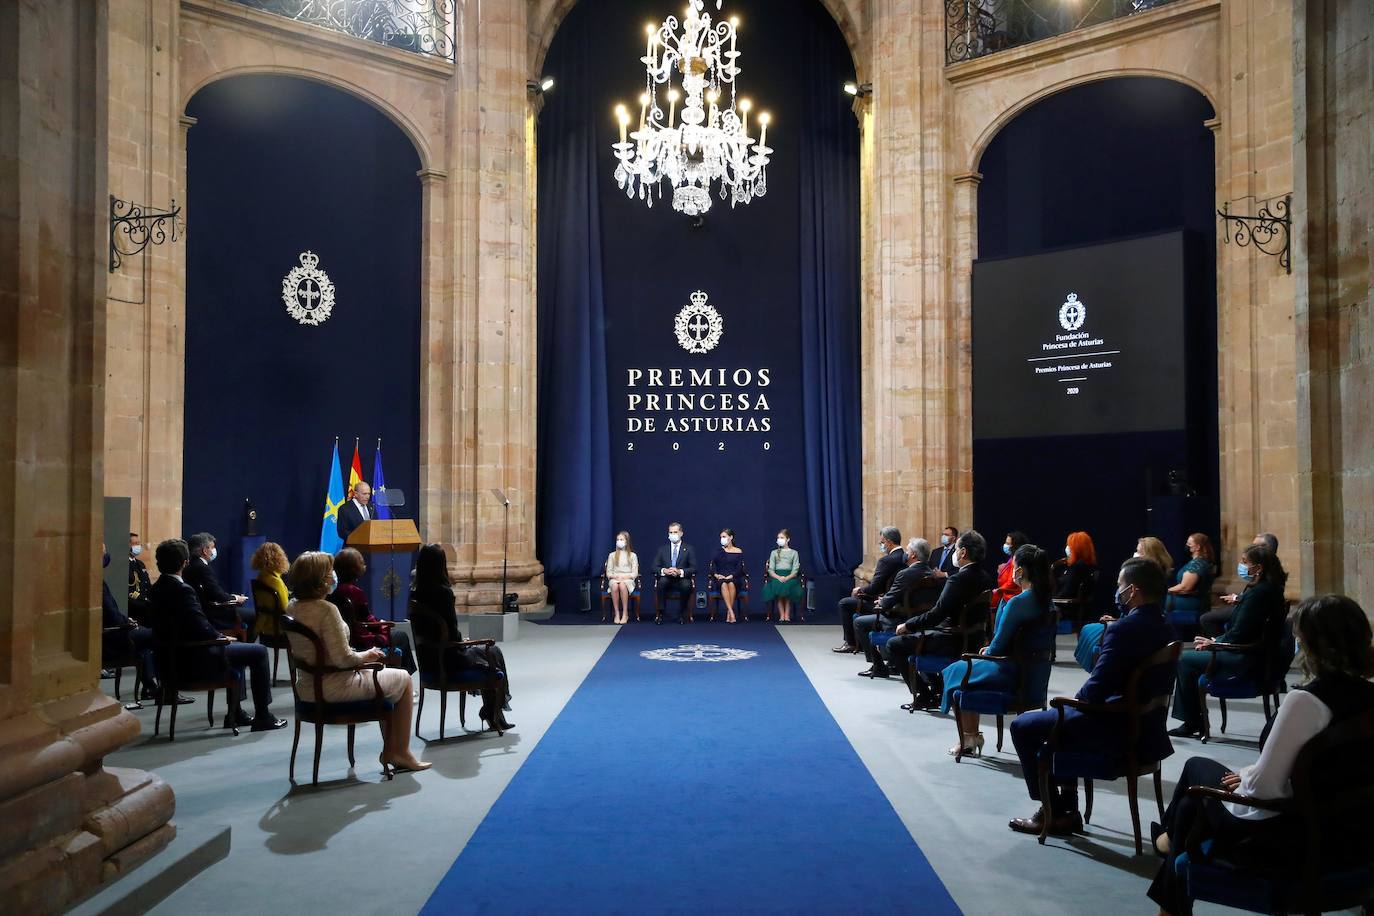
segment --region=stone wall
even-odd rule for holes
[[[0,895],[8,912],[52,913],[158,850],[172,838],[173,794],[163,782],[142,772],[104,769],[101,759],[139,734],[137,720],[97,689],[100,663],[99,558],[105,397],[107,230],[106,198],[107,5],[83,0],[0,4],[0,352],[0,495],[9,507],[0,534],[0,819]]]

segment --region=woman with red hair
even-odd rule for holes
[[[1065,558],[1056,563],[1057,582],[1054,598],[1077,598],[1081,587],[1097,569],[1097,561],[1094,544],[1089,534],[1083,531],[1075,531],[1067,536],[1065,551]]]

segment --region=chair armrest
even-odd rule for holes
[[[101,633],[106,634],[131,631],[137,628],[137,624],[130,622],[130,623],[112,627],[104,627]]]
[[[190,642],[176,642],[172,644],[174,648],[209,647],[230,644],[235,641],[225,635],[213,640],[206,640]]]
[[[983,660],[1004,661],[1012,660],[1012,656],[1001,656],[987,655],[976,653],[970,653],[962,656],[962,658],[974,660],[983,659]]]
[[[1264,810],[1283,813],[1291,809],[1291,801],[1275,799],[1262,799],[1235,793],[1213,787],[1203,786],[1190,786],[1186,791],[1190,795],[1240,804]]]
[[[450,645],[463,647],[472,646],[482,646],[487,647],[494,646],[496,640],[492,639],[469,639],[450,643]]]
[[[1094,712],[1120,714],[1126,712],[1125,704],[1094,704],[1067,697],[1055,697],[1050,700],[1049,707],[1061,710],[1067,708],[1075,709],[1084,712]]]
[[[366,629],[380,631],[388,631],[394,627],[394,621],[373,621],[371,622],[362,622],[355,625],[360,629]]]
[[[1262,647],[1263,643],[1259,642],[1244,644],[1235,644],[1215,642],[1202,647],[1200,651],[1217,652],[1221,651],[1244,652],[1254,651]]]

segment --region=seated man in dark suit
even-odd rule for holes
[[[151,608],[149,597],[151,583],[146,566],[139,557],[143,549],[138,533],[130,532],[128,588],[129,597],[128,601],[129,617],[145,626],[149,626],[151,622]]]
[[[656,580],[655,624],[661,624],[666,600],[669,595],[677,595],[682,603],[678,623],[686,623],[689,604],[693,599],[692,593],[696,569],[694,549],[683,542],[683,526],[678,522],[671,522],[668,528],[668,543],[658,547],[651,569]]]
[[[986,542],[979,532],[972,529],[959,536],[954,553],[957,571],[947,579],[938,599],[930,610],[913,617],[897,627],[895,635],[887,644],[891,665],[905,677],[909,660],[921,642],[920,632],[928,630],[935,631],[926,635],[922,650],[923,654],[956,656],[964,650],[963,636],[950,631],[958,625],[963,608],[976,596],[992,588],[993,582],[981,565],[986,555]],[[908,684],[912,691],[915,708],[929,708],[938,704],[943,689],[937,673],[929,680],[918,672]]]
[[[207,618],[220,630],[233,630],[241,625],[247,633],[252,633],[256,612],[247,602],[246,596],[225,591],[219,583],[212,564],[217,557],[216,538],[207,531],[193,535],[189,540],[190,561],[185,574],[185,581],[194,588],[199,602]]]
[[[187,544],[178,538],[159,543],[155,553],[156,564],[161,575],[150,591],[154,613],[154,631],[158,643],[195,642],[219,639],[222,635],[211,623],[203,611],[194,589],[184,581],[190,558]],[[277,718],[270,712],[271,696],[270,653],[265,646],[232,641],[226,645],[199,647],[177,650],[177,672],[191,680],[215,677],[227,667],[232,668],[241,699],[244,695],[245,668],[249,671],[255,715],[249,718],[240,708],[238,726],[251,726],[253,731],[273,730],[286,726],[286,720]],[[159,657],[159,665],[165,667],[168,659]],[[225,727],[232,725],[226,714]]]
[[[889,526],[881,529],[878,547],[878,557],[872,578],[864,585],[854,587],[850,596],[840,600],[838,606],[844,642],[832,650],[837,653],[856,653],[860,651],[854,629],[854,617],[868,614],[876,601],[889,590],[893,579],[906,565],[906,556],[901,547],[901,534],[897,528]]]
[[[916,591],[917,584],[932,577],[933,569],[927,564],[931,554],[929,542],[921,538],[912,538],[906,546],[907,566],[895,575],[889,588],[879,599],[874,614],[854,617],[854,629],[857,643],[871,666],[860,676],[887,678],[890,672],[882,656],[872,643],[871,634],[876,630],[893,630],[903,619],[903,607],[924,603],[938,595],[941,587],[938,583],[932,588],[923,589],[924,595]]]
[[[940,539],[940,547],[934,550],[930,564],[938,576],[953,576],[959,568],[956,562],[957,546],[960,535],[959,530],[952,525],[943,529]]]
[[[360,480],[354,485],[352,497],[339,508],[336,517],[336,530],[340,538],[346,544],[349,536],[364,523],[376,519],[375,509],[370,505],[371,493],[370,484]]]
[[[102,578],[102,657],[111,659],[130,654],[135,655],[144,685],[144,697],[149,697],[157,681],[152,650],[154,635],[152,630],[135,623],[119,609],[117,602],[107,583]],[[103,566],[108,567],[111,558],[103,544]],[[140,708],[135,699],[130,708]]]
[[[1107,625],[1096,664],[1075,698],[1088,703],[1101,704],[1121,701],[1132,673],[1146,659],[1173,641],[1172,632],[1165,619],[1161,605],[1167,586],[1162,569],[1154,562],[1141,557],[1126,560],[1119,574],[1116,603],[1122,617]],[[1122,752],[1127,738],[1125,716],[1087,713],[1072,709],[1064,709],[1064,725],[1060,730],[1062,750]],[[1030,798],[1039,802],[1039,762],[1060,713],[1055,709],[1024,713],[1011,722],[1010,733],[1020,761]],[[1083,822],[1078,810],[1077,779],[1052,786],[1050,834],[1065,835],[1082,830]],[[1167,710],[1159,708],[1143,722],[1138,752],[1148,759],[1162,759],[1173,752],[1165,730]],[[1014,831],[1039,835],[1043,819],[1038,809],[1032,817],[1011,819],[1009,826]],[[1166,684],[1171,672],[1162,668],[1154,674]],[[1145,683],[1141,687],[1151,694],[1162,685]]]

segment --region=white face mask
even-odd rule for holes
[[[947,535],[942,535],[940,539],[941,546],[947,546],[950,542],[950,537]]]
[[[776,542],[777,546],[781,548],[786,546],[788,542],[786,538],[782,537],[778,537]]]
[[[212,562],[217,559],[217,548],[212,546],[208,559]]]
[[[130,550],[131,556],[138,556],[142,551],[142,544],[138,545],[133,545]]]
[[[1072,559],[1072,549],[1066,546],[1065,551],[1065,555],[1067,559]]]
[[[329,582],[331,592],[336,591],[339,585],[339,581],[336,573],[331,572]]]
[[[626,546],[626,541],[622,538],[618,538],[616,541],[616,545],[617,549],[623,550]]]
[[[681,541],[681,533],[673,533],[671,532],[667,535],[670,542],[675,544]]]
[[[720,539],[720,543],[722,547],[728,547],[730,544],[730,538],[727,536],[722,536]]]

